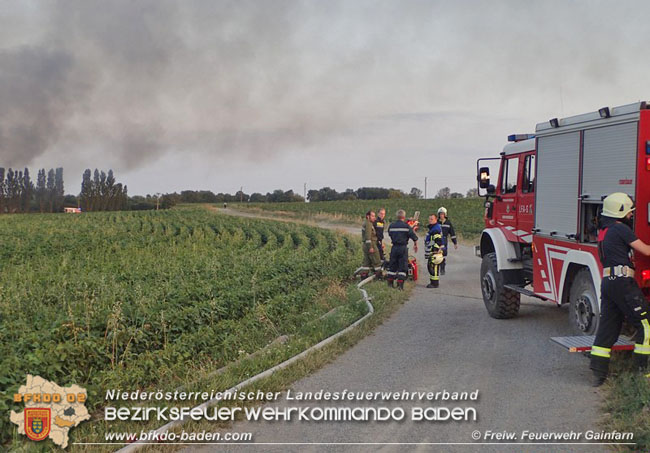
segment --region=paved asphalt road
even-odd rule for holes
[[[325,445],[286,445],[208,446],[187,448],[186,452],[228,451],[237,452],[309,452],[496,451],[583,452],[606,451],[608,447],[597,445],[477,445],[472,438],[473,431],[512,432],[519,436],[523,430],[542,433],[598,431],[600,393],[589,385],[588,362],[582,355],[569,353],[549,341],[550,336],[570,335],[566,309],[523,296],[520,317],[510,320],[495,320],[488,316],[480,295],[479,277],[480,259],[476,258],[471,247],[463,246],[456,250],[451,249],[447,271],[439,289],[426,289],[428,275],[423,272],[409,301],[370,335],[323,369],[295,383],[291,391],[387,391],[480,391],[479,401],[460,404],[475,407],[479,417],[477,422],[248,422],[237,422],[232,431],[252,432],[256,443],[330,443]],[[400,406],[408,410],[413,406],[456,406],[454,402],[430,402],[424,401],[388,403],[379,402],[348,405]],[[393,443],[444,443],[450,442],[468,445],[389,445]],[[289,403],[283,399],[266,406],[301,406],[294,402]],[[341,406],[341,403],[309,402],[311,406]],[[376,445],[340,445],[340,443],[380,443]],[[423,262],[422,246],[417,260]]]

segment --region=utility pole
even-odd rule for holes
[[[305,203],[307,200],[307,199],[306,182],[305,181],[303,189],[304,197],[303,195],[304,199]]]
[[[427,177],[425,177],[424,180],[424,199],[427,199]]]
[[[240,189],[240,203],[243,202],[243,186],[241,186]]]

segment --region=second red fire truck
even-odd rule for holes
[[[626,192],[636,203],[634,230],[639,239],[650,244],[650,108],[644,101],[615,108],[604,107],[595,112],[538,123],[534,135],[512,135],[499,158],[479,159],[477,167],[480,194],[486,197],[485,226],[477,251],[482,259],[480,275],[483,299],[489,314],[495,318],[512,318],[519,312],[521,294],[535,297],[561,305],[568,304],[570,322],[576,332],[590,335],[596,333],[599,316],[600,286],[602,272],[597,250],[598,221],[604,197],[614,192]],[[646,296],[650,299],[650,257],[635,256],[636,278]],[[488,161],[499,159],[498,179],[491,184]]]

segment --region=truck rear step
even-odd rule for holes
[[[551,337],[551,341],[565,348],[570,352],[583,352],[590,351],[595,339],[595,334],[590,336],[578,336],[556,337]],[[634,344],[628,337],[620,335],[618,340],[612,348],[612,350],[634,350]]]

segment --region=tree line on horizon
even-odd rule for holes
[[[64,207],[80,207],[85,211],[102,211],[123,210],[127,209],[127,186],[117,183],[112,170],[107,173],[96,169],[92,178],[90,169],[85,170],[83,175],[81,191],[79,195],[65,195],[64,189],[63,168],[50,169],[46,172],[45,168],[38,170],[36,183],[33,182],[29,169],[20,170],[6,169],[0,166],[0,214],[7,213],[27,213],[34,212],[43,213],[62,212]]]
[[[329,187],[325,187],[318,190],[311,190],[307,192],[307,198],[310,202],[329,201],[352,200],[368,200],[381,199],[404,198],[410,198],[419,199],[423,198],[423,193],[419,188],[413,187],[408,194],[401,190],[392,188],[372,187],[362,187],[356,190],[351,189],[347,189],[343,192],[339,192]],[[434,198],[464,198],[464,194],[457,192],[451,192],[450,187],[444,187],[439,190]],[[468,197],[473,197],[477,196],[477,189],[469,189],[466,195]]]
[[[257,192],[248,194],[240,190],[234,194],[213,192],[208,190],[184,190],[179,193],[151,194],[144,196],[129,196],[127,186],[117,182],[113,171],[94,170],[86,169],[82,176],[81,190],[78,195],[64,194],[63,168],[38,170],[36,185],[32,181],[29,169],[17,170],[0,168],[0,213],[61,212],[64,207],[80,207],[82,211],[102,211],[168,209],[179,203],[223,203],[244,202],[265,203],[288,202],[306,202],[305,198],[291,190],[286,191],[279,189],[264,194]],[[377,187],[363,187],[339,192],[329,187],[307,191],[307,201],[312,202],[350,200],[372,200],[398,198],[422,198],[422,191],[414,186],[408,194],[400,189]],[[464,198],[463,194],[451,191],[447,186],[438,191],[435,198]],[[469,189],[465,197],[477,197],[477,189]]]
[[[81,191],[78,198],[79,207],[84,211],[107,211],[126,210],[128,201],[128,191],[127,186],[116,182],[112,169],[108,169],[108,173],[95,169],[91,178],[91,169],[86,169],[83,174],[82,178]]]
[[[0,214],[4,213],[57,212],[62,209],[64,201],[63,168],[50,169],[46,173],[45,169],[38,170],[36,184],[32,181],[29,169],[20,170],[6,169],[0,166]]]
[[[172,193],[130,197],[132,201],[137,202],[139,206],[134,205],[132,209],[151,209],[151,204],[157,204],[162,208],[167,208],[180,203],[226,203],[241,202],[264,203],[287,202],[305,202],[305,198],[293,192],[293,190],[284,191],[279,188],[271,192],[264,194],[257,192],[248,194],[240,190],[234,194],[224,193],[217,193],[207,190],[185,190],[178,193]],[[362,187],[358,189],[346,189],[343,193],[329,187],[307,191],[307,201],[312,202],[349,200],[373,200],[397,198],[412,198],[419,199],[423,198],[422,191],[414,186],[408,194],[400,189],[376,187]],[[447,186],[439,190],[434,198],[439,198],[443,199],[473,197],[478,196],[476,188],[469,189],[465,195],[458,192],[452,192]]]

